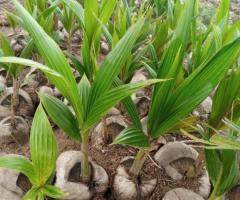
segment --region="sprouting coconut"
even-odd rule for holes
[[[62,153],[59,157],[57,161],[56,170],[56,186],[60,188],[68,194],[64,199],[67,200],[88,200],[92,198],[94,193],[103,193],[107,190],[109,182],[108,175],[104,169],[89,158],[89,160],[91,167],[92,174],[91,175],[91,180],[86,184],[80,179],[81,167],[81,162],[83,155],[80,151],[69,151]]]
[[[108,113],[107,117],[104,117],[101,122],[97,125],[92,134],[91,141],[94,146],[98,147],[104,144],[108,144],[112,143],[114,139],[123,129],[127,127],[127,124],[124,118],[121,114],[120,111],[114,108]]]
[[[8,88],[7,87],[5,91],[3,94],[0,99],[0,105],[11,107],[12,115],[13,116],[17,116],[15,115],[19,114],[23,116],[29,116],[32,114],[33,110],[33,103],[31,98],[28,93],[21,89],[18,89],[18,93],[17,94],[13,86]]]
[[[125,157],[121,162],[118,168],[117,167],[117,172],[114,178],[113,186],[114,190],[114,195],[117,200],[134,200],[147,199],[152,193],[155,188],[157,183],[157,179],[156,178],[152,179],[146,179],[142,176],[141,175],[135,176],[131,170],[131,167],[133,163],[134,159],[134,157]]]
[[[28,124],[25,119],[19,116],[14,116],[15,126],[14,130],[13,128],[12,130],[12,118],[13,117],[9,116],[4,118],[0,121],[0,127],[1,131],[0,136],[0,141],[3,142],[8,143],[12,141],[13,141],[20,145],[23,144],[24,144],[28,141],[29,137],[29,131],[30,129]]]
[[[0,185],[1,199],[21,200],[25,192],[26,193],[30,188],[31,190],[31,184],[25,176],[19,172],[8,169],[0,169]],[[17,155],[7,155],[10,157],[17,157],[26,159],[25,157]]]
[[[165,145],[161,148],[159,150],[155,155],[154,158],[159,165],[163,167],[168,175],[174,180],[179,180],[183,179],[186,174],[188,173],[189,169],[194,163],[197,159],[199,154],[198,153],[195,149],[181,142],[170,142]],[[202,197],[206,198],[210,195],[211,186],[208,174],[205,168],[203,171],[199,179],[199,185],[198,192]]]

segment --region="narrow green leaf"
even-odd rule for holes
[[[44,18],[45,19],[51,15],[52,13],[53,15],[53,13],[57,7],[57,5],[53,5],[51,6],[45,10],[38,16],[38,20],[40,20],[40,18]]]
[[[221,125],[223,117],[227,117],[227,115],[231,109],[232,105],[234,101],[238,96],[240,88],[240,70],[235,70],[237,71],[232,71],[230,75],[224,79],[222,80],[217,89],[213,98],[212,113],[211,111],[210,120],[210,125],[216,128],[218,128],[220,124]]]
[[[21,67],[21,65],[25,66],[29,66],[35,68],[36,68],[44,72],[53,83],[54,83],[56,79],[57,81],[58,79],[63,82],[61,83],[65,83],[67,82],[64,77],[57,72],[44,65],[27,59],[15,57],[0,57],[0,63],[4,63],[6,64],[10,63],[19,64],[13,66],[17,68]]]
[[[104,116],[109,110],[110,109],[122,100],[138,90],[144,87],[163,81],[168,81],[166,80],[154,79],[150,79],[150,80],[138,82],[138,83],[122,85],[118,87],[114,88],[103,94],[98,99],[92,106],[89,113],[86,117],[86,120],[84,124],[85,129],[89,129],[90,128]]]
[[[159,135],[164,133],[172,127],[179,120],[183,118],[201,103],[217,85],[232,65],[235,62],[240,50],[240,38],[239,38],[224,47],[207,62],[198,67],[188,78],[183,81],[181,85],[177,88],[165,104],[165,106],[162,111],[157,114],[154,119],[154,123],[150,123],[148,127],[149,131],[153,137],[158,137]]]
[[[236,138],[233,138],[217,134],[215,134],[210,138],[210,142],[212,142],[212,143],[217,145],[220,146],[221,149],[238,150],[240,150],[240,141],[237,141]]]
[[[0,31],[0,46],[2,49],[5,56],[14,56],[15,54],[10,45],[10,43],[7,37],[5,37]]]
[[[94,32],[93,30],[96,30],[98,24],[97,23],[96,16],[98,16],[98,0],[87,0],[89,1],[84,1],[84,20],[86,35],[89,41],[92,41],[93,36]]]
[[[20,55],[21,58],[29,58],[31,55],[34,48],[34,43],[32,39],[30,39],[27,43],[23,50],[22,51]]]
[[[50,197],[56,199],[62,199],[66,194],[58,188],[54,186],[50,185],[47,185],[43,187],[42,190],[43,194],[48,197]]]
[[[150,144],[148,138],[144,133],[142,130],[139,130],[135,128],[129,128],[125,129],[114,139],[113,144],[117,144],[128,145],[134,147],[141,148],[145,148],[150,147]]]
[[[67,57],[70,57],[68,58],[72,60],[71,61],[74,67],[79,73],[82,77],[83,76],[85,72],[86,73],[88,73],[84,70],[86,70],[82,63],[80,61],[77,57],[69,53],[66,53]]]
[[[91,86],[89,80],[88,80],[86,75],[83,75],[83,76],[79,84],[79,91],[81,100],[83,104],[84,108],[87,108],[87,105],[90,92]],[[86,114],[86,112],[84,109],[84,113]]]
[[[55,42],[42,28],[24,8],[17,0],[12,0],[17,9],[18,12],[23,21],[25,27],[30,34],[38,50],[42,57],[49,67],[56,71],[64,77],[68,81],[63,85],[58,79],[53,82],[59,90],[72,104],[75,111],[80,124],[82,124],[83,120],[83,106],[80,100],[78,93],[77,85],[74,77],[66,58],[61,50]],[[71,90],[68,90],[70,86]]]
[[[33,121],[31,130],[30,141],[30,147],[31,157],[34,169],[35,172],[38,180],[37,181],[37,186],[40,187],[44,185],[45,185],[49,178],[52,174],[55,168],[57,156],[58,156],[58,149],[56,140],[50,124],[47,117],[41,104],[40,104],[36,111]]]
[[[84,27],[84,10],[80,3],[75,0],[61,0],[65,5],[69,7],[76,16],[80,25]]]
[[[218,195],[221,196],[227,192],[231,189],[238,183],[240,175],[239,170],[239,164],[238,166],[236,151],[228,150],[224,150],[222,153],[221,157],[223,165],[223,173],[221,177],[221,184],[219,190]]]
[[[101,9],[99,18],[102,23],[105,24],[107,23],[112,14],[117,3],[117,0],[103,0],[102,4],[102,8]]]
[[[4,157],[0,157],[0,168],[4,168],[9,169],[16,170],[22,173],[26,176],[28,177],[32,184],[35,184],[37,180],[35,179],[37,178],[32,163],[24,158],[14,156],[2,156]]]
[[[215,24],[219,25],[223,28],[224,28],[226,24],[227,25],[229,17],[229,13],[231,0],[221,0],[220,3],[220,4],[217,11],[215,20]]]
[[[79,140],[80,140],[80,132],[78,123],[75,117],[70,110],[63,102],[52,96],[47,94],[39,94],[39,95],[41,102],[49,115],[54,122],[60,128],[67,134],[74,139]]]
[[[5,56],[14,56],[15,54],[15,53],[11,47],[10,43],[7,37],[5,37],[0,31],[0,47],[2,51],[4,57]],[[16,70],[12,64],[8,64],[10,65],[5,65],[4,68],[13,76],[17,75],[16,74]]]
[[[225,124],[231,129],[237,132],[239,136],[240,134],[240,126],[236,124],[225,118],[223,121],[224,123]]]
[[[212,150],[206,149],[205,152],[205,157],[207,169],[211,180],[214,186],[215,184],[216,186],[216,183],[220,174],[220,169],[222,166],[221,160],[220,160],[218,152],[216,150]]]
[[[44,196],[42,192],[39,192],[36,200],[44,200]]]
[[[239,178],[239,169],[236,157],[236,152],[231,150],[221,150],[223,151],[217,150],[206,150],[205,153],[205,157],[209,175],[214,186],[215,187],[217,187],[216,195],[220,197],[221,196],[227,192],[238,182]]]
[[[39,192],[40,191],[36,188],[32,188],[24,195],[23,200],[36,200]]]
[[[128,114],[130,117],[135,128],[137,128],[141,130],[142,130],[142,126],[139,116],[136,106],[133,101],[131,97],[130,96],[126,97],[126,98],[122,100],[122,102],[128,113]],[[122,82],[119,78],[115,78],[113,84],[116,88],[117,87],[123,84]]]
[[[111,51],[103,62],[97,74],[91,90],[88,106],[88,110],[91,110],[90,109],[96,100],[105,92],[109,89],[111,88],[114,79],[120,72],[125,62],[128,58],[130,52],[133,47],[134,44],[137,39],[143,25],[144,20],[140,20],[130,28],[123,38],[120,41],[115,48]]]

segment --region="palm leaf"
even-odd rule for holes
[[[66,194],[63,192],[58,188],[54,186],[50,185],[47,185],[43,187],[42,190],[43,194],[48,197],[50,197],[56,199],[62,199]]]
[[[84,10],[80,3],[75,0],[61,0],[65,5],[69,7],[76,16],[79,23],[83,28],[84,26]]]
[[[127,112],[130,117],[135,128],[137,128],[141,130],[142,130],[142,126],[139,116],[136,106],[133,101],[131,97],[130,96],[126,97],[126,98],[122,100],[122,102],[127,111]],[[122,82],[119,78],[115,78],[113,84],[116,88],[117,87],[123,84]]]
[[[200,104],[209,94],[217,85],[222,78],[235,61],[239,53],[240,49],[240,38],[239,38],[224,47],[207,62],[198,67],[174,92],[172,96],[169,98],[161,112],[157,113],[156,117],[148,121],[149,134],[150,132],[153,137],[158,137],[159,135],[164,133],[168,130],[181,119],[184,117]]]
[[[46,34],[42,28],[24,8],[17,0],[12,0],[17,9],[18,12],[23,21],[25,27],[30,34],[34,42],[34,43],[42,57],[48,66],[52,69],[56,71],[63,76],[68,81],[63,85],[60,80],[54,80],[54,84],[65,97],[71,102],[76,113],[80,124],[82,124],[83,120],[83,106],[80,100],[78,93],[77,85],[74,77],[70,67],[62,51],[51,37]],[[70,86],[71,90],[68,89]]]
[[[89,129],[90,128],[99,120],[114,106],[119,102],[133,93],[142,88],[162,81],[167,81],[165,80],[153,79],[149,79],[151,80],[143,81],[133,84],[127,84],[114,88],[103,94],[98,99],[92,106],[89,113],[86,117],[86,120],[84,124],[85,129]]]
[[[23,200],[33,200],[37,199],[39,191],[39,189],[32,187],[34,188],[32,188],[24,195]]]
[[[41,102],[49,115],[51,118],[57,125],[59,127],[67,134],[74,139],[79,140],[80,140],[80,132],[78,123],[75,117],[67,106],[61,101],[54,97],[50,95],[46,94],[39,94],[39,95]]]
[[[96,16],[98,17],[98,0],[87,0],[89,1],[84,1],[84,22],[86,35],[88,39],[88,41],[92,41],[93,36],[95,28],[97,27],[97,23]]]
[[[163,112],[166,108],[167,99],[169,99],[172,95],[174,87],[176,87],[177,80],[182,68],[182,64],[187,44],[190,34],[189,34],[191,26],[191,21],[193,16],[194,0],[189,0],[191,1],[186,1],[184,6],[180,13],[180,18],[178,21],[178,23],[172,39],[171,40],[169,45],[164,53],[162,62],[158,69],[157,76],[159,78],[173,78],[173,80],[160,85],[155,87],[150,108],[149,115],[148,126],[151,127],[156,124],[155,119],[158,119],[159,113]]]
[[[31,157],[35,173],[36,173],[37,179],[38,180],[37,185],[39,187],[43,186],[47,182],[49,178],[52,174],[55,168],[58,151],[57,143],[53,133],[52,128],[44,111],[42,106],[40,104],[36,111],[33,121],[31,130],[30,141],[30,147]]]
[[[78,88],[79,86],[79,91],[81,100],[83,104],[84,108],[85,109],[87,108],[87,105],[89,97],[91,86],[89,81],[86,75],[83,75],[83,76],[80,82]],[[84,109],[84,118],[86,114],[86,109],[85,111]]]
[[[213,98],[212,113],[211,111],[210,121],[210,125],[216,128],[218,128],[220,124],[221,126],[222,121],[221,120],[225,117],[227,117],[227,115],[231,109],[234,101],[238,96],[240,87],[240,70],[237,70],[232,72],[229,76],[222,80],[217,89]]]
[[[36,174],[34,168],[34,167],[31,162],[27,160],[24,158],[13,156],[2,156],[4,157],[0,157],[0,168],[3,168],[10,169],[18,171],[22,173],[26,176],[28,177],[32,184],[35,184],[37,180]]]
[[[219,188],[216,192],[216,196],[221,196],[231,189],[237,182],[239,178],[239,171],[236,156],[236,152],[231,150],[225,150],[221,151],[217,150],[205,150],[205,155],[206,163],[209,175],[214,186]]]
[[[128,128],[126,129],[125,129],[114,139],[113,144],[116,144],[129,145],[133,147],[142,148],[146,148],[150,147],[150,144],[148,138],[144,133],[143,131],[135,128]]]
[[[120,73],[121,69],[126,61],[133,46],[138,36],[143,25],[144,20],[139,20],[136,24],[132,26],[121,40],[117,45],[108,55],[100,67],[100,69],[97,74],[91,90],[88,105],[88,112],[92,106],[99,97],[104,93],[111,88],[114,78]]]

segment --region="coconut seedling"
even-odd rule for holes
[[[238,142],[236,141],[238,137],[238,132],[229,130],[229,126],[236,129],[237,126],[227,120],[224,121],[224,118],[228,118],[232,121],[238,123],[239,119],[239,102],[240,76],[240,72],[238,68],[233,67],[229,74],[222,80],[217,89],[213,98],[212,110],[209,121],[209,127],[203,135],[203,138],[213,144],[213,149],[206,147],[205,154],[205,161],[207,166],[208,172],[212,182],[214,188],[210,197],[208,198],[211,200],[224,198],[222,197],[239,182],[240,174],[237,158],[237,151],[236,151]],[[226,124],[228,125],[226,128]]]
[[[57,1],[53,1],[49,2],[45,0],[39,0],[35,1],[29,0],[24,0],[24,6],[28,11],[38,22],[49,35],[53,35],[54,16],[54,12],[57,7],[58,3]],[[10,65],[1,65],[1,67],[6,69],[8,73],[12,76],[13,82],[13,89],[9,93],[13,93],[12,98],[12,116],[15,116],[16,110],[19,103],[19,90],[21,90],[20,95],[25,99],[28,104],[29,102],[29,107],[33,108],[32,102],[30,101],[30,97],[23,91],[19,88],[23,85],[20,80],[21,73],[25,66],[19,67],[11,67],[11,63]],[[12,46],[8,40],[3,34],[0,34],[0,45],[2,52],[1,56],[13,56],[15,55],[24,58],[26,58],[33,54],[32,53],[34,49],[34,45],[32,40],[23,36],[24,40],[28,40],[24,48],[22,46],[19,51],[18,46],[16,52],[15,47],[17,45]],[[14,31],[16,26],[22,25],[22,21],[15,13],[11,13],[7,12],[7,18]],[[1,98],[1,102],[5,101]],[[9,95],[5,95],[4,98],[5,98]],[[27,96],[24,98],[25,93]],[[40,58],[36,58],[37,61]],[[33,58],[35,54],[34,53]]]
[[[10,96],[11,102],[10,104],[11,108],[11,112],[10,116],[6,116],[3,120],[2,118],[1,124],[2,128],[8,123],[10,122],[11,126],[10,128],[5,127],[6,136],[9,134],[8,132],[10,131],[10,135],[13,136],[13,132],[17,129],[21,129],[22,135],[24,138],[28,137],[28,126],[26,122],[21,116],[17,116],[17,112],[20,101],[20,97],[22,97],[25,102],[29,104],[27,109],[26,112],[30,113],[32,108],[33,110],[33,104],[31,99],[29,95],[19,87],[21,83],[20,78],[19,78],[25,66],[21,66],[15,67],[14,64],[1,64],[0,67],[5,69],[7,71],[7,75],[10,75],[12,79],[13,85],[12,87],[6,87],[5,90],[1,96],[0,100],[0,104],[3,106],[4,102],[5,104],[7,100]],[[13,56],[17,54],[12,48],[9,41],[8,40],[1,32],[0,34],[0,46],[2,50],[2,56]],[[19,57],[28,57],[31,55],[33,48],[33,44],[30,40],[21,52]],[[14,137],[14,138],[17,142],[21,141]],[[5,82],[6,85],[6,79],[4,82]],[[5,135],[4,132],[3,135]]]
[[[100,42],[100,37],[102,32],[105,37],[106,41],[101,43],[108,45],[108,51],[116,46],[120,39],[125,35],[127,31],[136,20],[144,16],[143,11],[135,19],[131,18],[131,14],[126,1],[127,9],[124,13],[120,19],[120,6],[122,10],[123,9],[121,1],[117,3],[115,0],[111,1],[104,1],[99,5],[99,12],[95,11],[94,17],[95,19],[91,23],[95,24],[96,30],[90,28],[94,25],[84,25],[89,23],[87,19],[91,16],[91,5],[89,8],[88,2],[85,2],[84,10],[78,2],[74,0],[68,1],[63,0],[64,4],[70,8],[77,18],[84,35],[83,40],[82,51],[82,60],[77,59],[77,57],[72,55],[70,57],[74,65],[78,71],[80,75],[86,74],[90,82],[95,79],[94,74],[98,71],[99,65],[97,64],[98,56],[102,61],[105,56],[101,55],[99,56]],[[146,36],[148,31],[146,27],[149,22],[145,22],[144,27],[141,31],[140,35],[136,43],[129,54],[128,58],[124,64],[120,73],[119,74],[119,79],[116,78],[114,81],[114,87],[118,86],[124,83],[129,83],[134,73],[138,66],[137,63],[143,54],[146,53],[147,48],[142,44],[146,43]],[[127,110],[134,113],[137,111],[130,97],[128,97],[122,101]],[[107,133],[106,129],[106,119],[104,116],[101,124],[105,124],[103,128],[106,131],[103,131],[103,140],[107,143],[112,142],[112,136]],[[111,27],[119,27],[122,31],[117,35],[116,31],[113,31]],[[109,20],[113,12],[115,7],[117,7],[112,18],[114,19],[110,21]],[[118,23],[114,22],[115,17],[114,16],[118,14]],[[121,126],[124,122],[121,119],[122,123],[116,124]],[[95,6],[97,6],[97,2],[94,1]],[[139,47],[143,47],[140,51]],[[137,121],[133,119],[134,123]],[[129,114],[131,116],[137,116]],[[149,21],[148,19],[144,21]],[[83,67],[86,65],[88,67]],[[107,54],[108,52],[103,53]],[[101,137],[100,135],[97,137]]]
[[[70,54],[72,50],[72,38],[74,34],[79,28],[79,24],[77,23],[76,22],[76,18],[74,14],[70,8],[63,3],[57,9],[57,15],[63,26],[65,33],[67,33],[68,34],[63,34],[63,38],[65,35],[66,39],[66,48],[68,53]],[[58,19],[54,22],[58,24]]]
[[[161,80],[155,79],[149,80],[133,84],[127,84],[116,87],[112,87],[113,81],[118,74],[129,53],[138,37],[144,23],[144,19],[140,20],[132,26],[121,40],[105,59],[101,65],[95,79],[92,83],[87,79],[87,76],[83,76],[79,84],[75,81],[74,76],[68,63],[63,53],[57,45],[32,17],[17,1],[13,0],[19,14],[23,21],[24,27],[29,33],[35,45],[47,66],[29,60],[12,57],[5,57],[0,58],[0,63],[16,63],[38,68],[44,72],[50,80],[67,100],[72,108],[74,113],[71,112],[69,108],[60,101],[53,97],[44,94],[40,95],[41,100],[48,113],[55,123],[69,135],[81,142],[81,156],[79,156],[81,163],[81,173],[80,178],[81,182],[89,184],[93,173],[91,169],[91,163],[88,156],[88,143],[91,130],[110,109],[120,101],[143,87],[159,82]],[[92,195],[91,192],[89,199]]]
[[[234,82],[236,83],[240,81],[232,77],[228,77],[222,81],[217,90],[213,102],[213,113],[210,118],[210,124],[217,121],[217,128],[208,125],[205,131],[199,131],[203,137],[200,139],[189,134],[186,131],[182,130],[183,133],[197,142],[201,143],[205,145],[205,161],[207,168],[213,187],[209,200],[213,200],[217,199],[221,200],[230,195],[237,197],[238,186],[240,176],[238,155],[237,152],[240,148],[239,143],[239,125],[238,127],[239,119],[239,103],[237,98],[233,101],[233,98],[236,94],[236,88],[235,84],[230,84]],[[229,92],[230,101],[222,95],[226,88],[230,86],[233,87],[235,92]],[[231,121],[226,118],[223,119],[224,115],[230,117],[234,121]],[[223,114],[218,112],[223,110]],[[218,116],[214,115],[218,113]],[[193,170],[191,168],[191,173]],[[226,106],[227,110],[224,106]]]
[[[128,4],[124,3],[126,1],[120,1],[117,5],[112,19],[104,29],[104,35],[106,35],[107,41],[110,47],[113,49],[118,42],[126,33],[133,23],[144,16],[146,21],[139,37],[132,51],[129,55],[129,57],[119,75],[120,80],[125,83],[129,83],[137,70],[141,68],[140,59],[147,54],[148,48],[151,42],[151,23],[153,23],[152,16],[152,8],[147,2],[143,3],[139,9],[135,12],[131,11]]]
[[[55,32],[55,27],[57,23],[55,23],[56,18],[56,14],[55,13],[56,9],[59,4],[59,2],[54,0],[50,1],[46,0],[36,0],[38,1],[32,0],[24,0],[23,4],[26,9],[38,22],[44,29],[44,30],[56,40],[58,40],[58,36],[57,38]],[[20,25],[22,20],[14,13],[16,12],[6,12],[6,18],[8,22],[14,30],[19,25]]]
[[[138,177],[149,152],[151,149],[150,142],[154,139],[168,132],[174,125],[185,117],[197,107],[215,88],[231,66],[237,59],[240,49],[240,38],[237,38],[220,49],[209,59],[205,61],[192,73],[185,79],[179,80],[179,76],[181,75],[184,56],[189,40],[189,32],[194,11],[194,1],[186,1],[184,5],[181,5],[181,14],[178,23],[171,39],[164,52],[162,60],[157,71],[157,78],[172,78],[172,80],[159,85],[155,85],[152,97],[149,114],[148,114],[146,131],[132,127],[123,131],[114,141],[115,144],[123,144],[137,147],[140,149],[127,174],[117,174],[121,176],[125,176],[126,181],[124,185],[118,181],[115,182],[115,190],[118,194],[122,194],[126,187],[131,187],[126,183],[133,184],[129,177]],[[128,192],[131,197],[139,198],[136,193],[137,189],[135,188],[135,190]],[[141,185],[135,186],[141,189]],[[145,195],[142,189],[142,197]]]
[[[126,33],[133,23],[134,23],[138,20],[144,16],[145,18],[145,22],[143,28],[137,41],[132,50],[129,54],[127,59],[118,76],[118,80],[115,81],[115,84],[124,84],[137,82],[141,80],[147,80],[147,77],[141,74],[139,75],[144,78],[138,78],[138,74],[135,75],[136,71],[140,69],[141,65],[140,60],[147,54],[148,48],[151,42],[151,38],[149,37],[151,30],[149,27],[152,21],[151,16],[151,7],[146,3],[142,4],[140,9],[136,12],[131,11],[130,6],[126,1],[120,1],[117,5],[113,16],[111,21],[109,21],[107,25],[103,27],[103,33],[109,46],[112,50]],[[97,126],[96,131],[101,139],[106,144],[111,143],[115,137],[124,127],[124,118],[122,121],[120,116],[111,116],[103,118],[101,124],[102,130]],[[139,100],[141,98],[135,98],[135,93],[132,101],[130,97],[121,102],[123,103],[117,107],[122,111],[122,105],[129,111],[129,115],[133,122],[137,126],[140,124],[132,117],[136,115],[139,109],[140,105],[145,103],[145,102]],[[112,126],[119,127],[114,131],[109,131],[108,128]],[[134,103],[137,104],[137,101],[139,101],[139,105],[135,106]],[[138,92],[142,94],[144,92],[140,91]],[[135,79],[132,77],[136,77]],[[134,81],[130,80],[134,79]]]
[[[94,80],[99,67],[97,63],[100,51],[100,44],[102,33],[102,26],[106,25],[111,17],[117,2],[116,0],[106,1],[99,2],[95,0],[88,1],[84,1],[83,6],[76,0],[65,1],[67,0],[61,0],[62,3],[73,13],[77,20],[78,24],[83,33],[83,42],[81,48],[81,55],[82,59],[78,59],[76,56],[70,55],[71,61],[72,59],[73,64],[78,71],[80,75],[85,74],[90,82]]]
[[[0,168],[15,170],[25,175],[30,183],[31,187],[24,195],[21,187],[19,194],[16,190],[15,196],[11,196],[9,191],[0,195],[5,199],[15,199],[34,200],[36,199],[43,200],[47,197],[58,199],[62,198],[66,195],[57,187],[51,185],[55,175],[55,171],[56,161],[58,154],[58,149],[56,140],[50,124],[43,108],[41,104],[37,108],[34,118],[31,130],[30,143],[31,162],[26,158],[21,157],[12,155],[13,156],[4,156],[0,157]],[[18,174],[18,182],[21,178],[20,174]],[[19,190],[19,186],[16,185],[16,188]],[[10,183],[14,185],[18,183],[14,182],[16,183]],[[20,196],[16,197],[17,193]],[[6,180],[7,183],[10,180]]]
[[[206,147],[205,154],[205,160],[210,178],[214,187],[214,189],[209,199],[220,199],[239,181],[239,171],[236,156],[236,152],[234,148],[230,148],[232,142],[230,142],[228,147],[220,144],[228,143],[229,139],[226,138],[234,138],[235,134],[227,129],[223,120],[224,118],[228,118],[235,122],[239,121],[239,105],[238,101],[239,95],[239,69],[238,62],[232,62],[231,68],[226,76],[219,84],[213,98],[213,103],[210,116],[208,120],[208,124],[204,132],[201,131],[203,138],[209,142],[209,141],[215,145],[213,149]],[[203,44],[204,48],[197,50],[193,60],[198,61],[203,60],[204,57],[210,57],[224,45],[225,45],[232,41],[239,36],[239,21],[231,25],[228,25],[228,21],[230,1],[221,1],[220,5],[212,26],[212,31],[208,31],[206,39]],[[204,157],[201,153],[194,166],[186,173],[190,176],[197,175],[200,167],[205,163],[203,161]],[[219,132],[226,132],[223,135]],[[198,67],[198,66],[195,62],[195,66]]]
[[[191,36],[192,44],[191,49],[192,55],[192,59],[190,59],[188,63],[189,67],[188,72],[190,73],[194,71],[200,64],[211,57],[225,44],[232,41],[238,34],[239,28],[239,20],[231,24],[229,22],[229,16],[231,0],[227,0],[225,1],[220,1],[219,7],[218,7],[214,16],[211,20],[211,24],[207,26],[202,23],[201,17],[198,17],[199,13],[199,9],[196,3],[195,10],[195,16],[194,21],[192,27],[192,38]]]
[[[194,140],[205,145],[205,160],[210,177],[214,188],[209,198],[210,200],[217,199],[223,199],[227,196],[231,196],[232,200],[235,195],[235,199],[238,196],[237,191],[239,186],[236,186],[239,181],[240,174],[239,169],[239,159],[237,151],[239,150],[239,86],[240,88],[239,79],[239,69],[236,64],[233,68],[220,83],[214,95],[213,100],[212,111],[208,122],[209,124],[205,127],[204,131],[198,131],[202,134],[202,139],[197,138],[190,135],[184,131],[182,132]]]

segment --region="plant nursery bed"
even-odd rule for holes
[[[236,200],[240,200],[240,44],[240,0],[200,0],[47,0],[0,0],[0,200]]]

